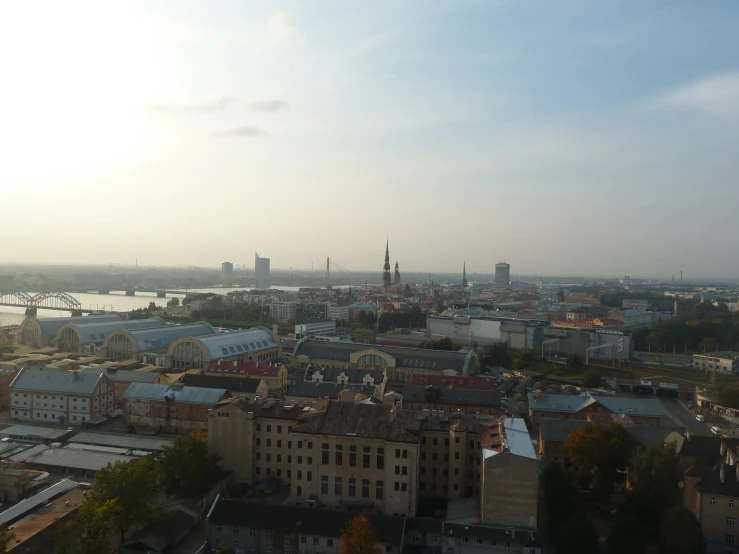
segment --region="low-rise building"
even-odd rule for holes
[[[107,334],[101,348],[102,354],[112,360],[118,361],[131,360],[158,365],[168,351],[171,344],[181,338],[196,337],[217,334],[216,329],[209,324],[204,322],[183,325],[176,325],[134,330],[118,329]]]
[[[494,391],[484,390],[441,388],[430,386],[421,386],[405,385],[402,389],[402,400],[404,408],[411,410],[440,410],[446,412],[453,412],[474,413],[494,415],[499,413],[501,406],[501,394]]]
[[[693,354],[693,366],[697,369],[705,371],[713,371],[724,374],[733,374],[739,372],[739,352],[723,351],[719,352],[698,354]]]
[[[296,346],[291,361],[292,368],[305,369],[309,366],[315,367],[382,369],[387,373],[389,383],[404,383],[410,380],[413,375],[428,374],[437,375],[444,374],[455,375],[459,374],[476,375],[479,370],[479,360],[475,351],[445,351],[425,349],[324,341],[309,338],[300,341]]]
[[[274,302],[269,305],[271,320],[277,323],[286,324],[296,323],[297,319],[297,304],[294,302]]]
[[[218,497],[208,512],[206,533],[209,547],[217,550],[225,548],[235,552],[264,552],[278,554],[304,553],[309,554],[338,554],[342,551],[341,538],[342,530],[356,514],[343,511],[322,510],[303,507],[275,505]],[[402,552],[404,518],[384,515],[370,515],[369,519],[383,553],[398,554]]]
[[[718,553],[739,554],[739,545],[737,541],[737,513],[739,498],[739,439],[725,439],[709,436],[682,435],[676,432],[667,437],[666,442],[674,444],[684,471],[683,504],[691,510],[700,523],[707,546],[706,552],[710,554]]]
[[[12,419],[29,421],[44,421],[48,423],[62,423],[77,425],[98,416],[106,414],[115,407],[115,386],[102,372],[90,373],[67,372],[62,370],[37,367],[27,367],[20,370],[10,385],[10,415]]]
[[[84,316],[50,318],[38,318],[35,316],[27,316],[23,321],[20,328],[19,337],[19,344],[34,347],[44,347],[52,344],[62,326],[69,323],[89,324],[93,323],[116,322],[121,322],[125,320],[122,315],[115,313]]]
[[[354,384],[325,383],[319,382],[298,381],[288,385],[285,394],[285,399],[292,402],[306,402],[310,403],[320,399],[337,400],[345,402],[361,402],[373,398],[377,400],[381,400],[382,396],[379,392],[380,388],[374,385]]]
[[[575,420],[582,420],[600,422],[642,423],[652,425],[659,425],[663,413],[660,401],[655,398],[642,398],[599,396],[594,396],[588,393],[579,395],[555,394],[536,392],[530,392],[528,396],[530,421],[533,427],[538,430],[540,418]]]
[[[206,372],[209,375],[220,375],[230,377],[246,378],[250,379],[263,380],[266,384],[272,396],[281,396],[285,393],[288,382],[288,372],[284,365],[278,362],[236,362],[217,360],[210,363]]]
[[[411,378],[410,384],[414,386],[419,386],[423,387],[430,386],[440,388],[447,388],[466,389],[494,391],[496,387],[494,378],[489,376],[460,376],[438,375],[416,375]]]
[[[124,405],[124,422],[134,429],[150,430],[181,434],[188,434],[195,431],[203,431],[207,428],[208,414],[220,401],[229,396],[227,390],[184,386],[180,384],[162,385],[139,383],[132,383],[123,395]]]
[[[349,306],[341,306],[337,304],[329,304],[328,309],[328,319],[333,322],[340,321],[349,321]]]
[[[359,385],[379,387],[376,396],[380,399],[384,395],[387,378],[386,373],[381,370],[364,369],[318,368],[308,367],[304,376],[304,382],[323,383],[331,383],[356,386]]]
[[[112,368],[85,368],[77,371],[84,373],[96,374],[101,372],[113,383],[114,389],[114,405],[117,407],[123,407],[123,395],[130,385],[135,382],[154,384],[167,383],[167,376],[163,374],[155,372],[142,372]]]
[[[106,337],[110,333],[118,329],[133,330],[167,327],[168,325],[163,319],[157,317],[147,319],[116,321],[100,321],[86,322],[84,317],[81,321],[68,322],[61,326],[54,340],[58,348],[63,351],[77,353],[100,354]]]
[[[307,336],[313,336],[330,335],[336,333],[336,320],[325,321],[306,323],[295,325],[295,336],[297,340],[299,340]]]
[[[269,390],[265,381],[260,379],[236,378],[217,375],[210,375],[186,373],[180,378],[179,382],[188,387],[195,387],[217,389],[224,389],[233,396],[243,396],[249,398],[267,398],[269,394]]]
[[[247,330],[199,336],[191,336],[185,335],[175,340],[169,345],[165,358],[165,364],[169,367],[183,370],[207,368],[213,360],[220,360],[224,362],[264,362],[278,359],[280,354],[278,345],[271,331],[260,327]]]

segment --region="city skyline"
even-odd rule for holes
[[[306,267],[329,256],[348,269],[367,271],[382,267],[385,239],[389,236],[391,260],[405,273],[432,271],[459,273],[465,260],[469,273],[493,274],[497,261],[510,261],[513,275],[669,276],[676,273],[725,279],[739,277],[739,259],[731,246],[736,231],[739,65],[725,53],[739,49],[737,4],[653,3],[573,0],[552,5],[501,0],[487,3],[471,1],[350,4],[284,2],[277,6],[243,2],[114,3],[76,2],[44,4],[44,18],[28,3],[10,3],[0,7],[0,57],[11,79],[0,93],[0,146],[6,154],[0,173],[5,226],[23,238],[7,242],[2,257],[5,262],[104,265],[138,258],[140,265],[217,267],[225,260],[248,263],[250,251],[264,252],[275,268]]]

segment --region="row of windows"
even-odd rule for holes
[[[470,455],[468,458],[468,463],[472,463],[476,461],[477,465],[480,465],[481,461],[479,457],[475,458],[475,456]],[[438,453],[434,452],[431,456],[431,461],[438,461]],[[420,458],[422,461],[427,459],[427,453],[423,451],[420,455]],[[460,452],[455,452],[454,460],[460,460],[461,458]],[[444,453],[444,461],[449,461],[449,455]]]
[[[473,440],[469,440],[469,448],[480,448],[480,442]],[[436,447],[439,443],[438,437],[432,437],[432,445]],[[448,437],[444,439],[444,445],[449,447],[450,442]],[[427,438],[422,436],[421,444],[427,444]],[[455,444],[460,444],[460,437],[455,437]]]
[[[43,413],[43,418],[46,419],[55,419],[53,416],[48,418],[49,414],[47,413]],[[72,421],[77,421],[78,416],[76,415],[72,415],[71,417]],[[15,410],[13,415],[18,416],[19,414],[19,410]],[[41,418],[41,414],[38,413],[34,416],[39,419]],[[81,416],[80,421],[86,421],[86,417],[82,417]],[[23,415],[27,415],[24,411]]]
[[[272,432],[272,424],[266,424],[266,432]],[[282,433],[282,425],[276,425],[276,429],[278,433]],[[262,427],[261,423],[257,423],[257,431],[261,433]],[[292,432],[293,426],[286,426],[287,431],[288,433]],[[299,441],[298,447],[302,447],[302,441]],[[312,448],[312,443],[308,443],[310,448]]]
[[[733,499],[729,499],[728,504],[729,508],[734,508],[735,506],[735,500]],[[712,497],[708,500],[710,501],[710,505],[716,505],[716,499],[713,497]]]
[[[350,476],[347,483],[347,496],[352,497],[357,497],[357,485],[356,478]],[[370,498],[371,483],[369,479],[363,479],[361,485],[361,498]],[[343,495],[343,477],[334,477],[334,495],[339,496]],[[375,482],[375,498],[379,500],[383,499],[384,493],[384,482],[379,480]],[[322,476],[321,481],[321,494],[329,494],[329,476]],[[298,497],[302,495],[301,487],[297,486],[297,491]],[[399,483],[395,482],[395,490],[399,490]],[[406,489],[406,484],[402,483],[404,492]]]
[[[468,479],[472,479],[474,478],[478,480],[480,479],[480,473],[474,473],[470,470],[467,474]],[[431,468],[431,476],[437,476],[438,474],[437,468]],[[460,475],[460,469],[455,467],[453,473],[456,477]],[[423,476],[426,474],[426,468],[421,466],[420,471],[420,475]],[[443,472],[443,476],[448,477],[449,473],[448,469],[444,467]]]

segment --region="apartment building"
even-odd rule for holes
[[[416,511],[418,476],[419,443],[418,436],[405,430],[399,417],[400,409],[396,407],[330,402],[325,410],[309,417],[292,431],[293,437],[312,447],[306,450],[314,463],[292,477],[290,498],[294,503],[313,502],[332,508],[351,508],[388,514],[413,516]],[[293,449],[293,455],[299,455],[300,450]]]
[[[318,368],[310,367],[305,370],[304,381],[310,383],[332,383],[340,385],[362,386],[369,387],[376,387],[377,391],[376,397],[380,398],[384,395],[387,378],[386,373],[382,370],[342,368]]]
[[[289,504],[412,516],[421,498],[445,498],[451,501],[466,499],[478,501],[482,496],[507,502],[508,490],[496,491],[493,477],[508,480],[508,473],[521,469],[525,464],[511,464],[488,471],[491,476],[485,481],[485,467],[492,468],[504,459],[485,461],[486,451],[506,450],[507,433],[500,419],[486,415],[404,410],[401,405],[385,405],[319,400],[312,404],[275,401],[253,401],[237,399],[220,403],[208,419],[209,452],[220,455],[225,469],[232,471],[236,480],[254,483],[266,477],[274,477],[290,485]],[[526,475],[537,483],[537,473],[527,466]]]
[[[269,305],[271,318],[273,322],[284,324],[295,323],[297,319],[297,304],[294,302],[275,302]]]
[[[416,410],[441,410],[447,412],[477,413],[490,415],[499,414],[501,407],[501,396],[499,392],[483,390],[441,388],[430,386],[421,386],[405,385],[402,389],[402,401],[405,409]]]
[[[12,419],[28,421],[40,421],[78,425],[95,417],[104,415],[115,407],[115,389],[113,384],[102,372],[90,373],[67,372],[57,369],[38,367],[26,367],[21,369],[10,385],[10,415]]]
[[[668,437],[665,442],[674,443],[684,472],[683,502],[686,507],[691,510],[701,524],[707,547],[706,553],[739,554],[739,533],[737,526],[739,507],[739,439],[722,439],[718,437],[682,435],[676,432]]]
[[[190,387],[177,383],[169,385],[162,384],[132,383],[123,395],[124,405],[124,422],[135,430],[158,431],[179,434],[185,434],[206,430],[209,412],[215,408],[219,402],[231,395],[224,389]]]
[[[230,377],[235,377],[262,380],[265,382],[272,396],[282,396],[285,392],[288,382],[288,372],[283,364],[276,362],[241,362],[218,360],[211,362],[206,371],[207,375],[220,375]]]

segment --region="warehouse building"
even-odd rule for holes
[[[167,352],[165,363],[168,367],[186,370],[208,368],[212,360],[222,360],[240,362],[257,362],[273,360],[279,358],[279,348],[271,332],[264,328],[255,328],[247,330],[220,334],[183,336],[172,342]]]
[[[135,359],[139,361],[153,365],[164,365],[159,363],[173,342],[186,337],[194,337],[217,334],[216,329],[209,324],[204,322],[194,323],[194,324],[160,327],[148,329],[134,330],[119,329],[108,334],[102,346],[102,354],[115,361],[119,361]]]
[[[108,334],[116,330],[122,329],[131,331],[145,329],[164,327],[168,325],[163,319],[157,317],[148,319],[107,322],[81,323],[73,322],[65,323],[58,332],[55,339],[58,348],[65,351],[92,354],[100,354],[102,345]]]
[[[122,322],[124,319],[122,315],[114,313],[109,314],[71,317],[49,318],[38,318],[34,316],[29,316],[25,318],[21,325],[19,336],[20,343],[24,345],[38,348],[52,344],[62,326],[68,323],[88,324],[92,323],[115,322]]]

